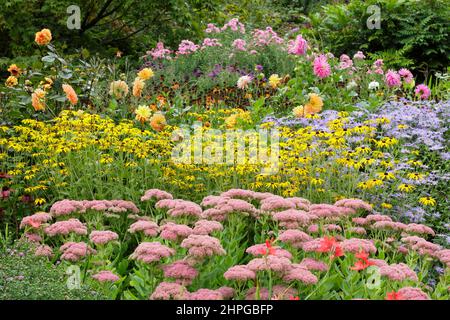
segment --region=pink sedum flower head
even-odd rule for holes
[[[159,262],[161,259],[166,258],[172,256],[175,252],[175,250],[164,245],[158,242],[144,242],[138,245],[138,246],[130,257],[130,258],[147,263]]]
[[[145,191],[144,195],[141,197],[141,201],[147,201],[153,199],[157,200],[168,199],[173,199],[173,195],[165,191],[158,189],[150,189],[146,191]]]
[[[142,220],[138,220],[132,224],[128,230],[128,232],[133,233],[143,232],[145,236],[152,237],[153,237],[157,236],[159,232],[159,228],[157,224],[156,223],[152,221]]]
[[[102,283],[105,282],[116,282],[121,279],[119,277],[119,276],[108,270],[103,270],[93,275],[92,278]]]
[[[80,235],[87,235],[87,230],[86,226],[77,219],[68,219],[70,220],[59,221],[45,228],[45,233],[49,236],[63,235],[67,235],[71,233],[74,233]]]
[[[184,300],[188,299],[189,293],[185,287],[177,283],[165,282],[161,282],[150,296],[150,300]]]
[[[50,246],[46,245],[38,245],[40,246],[36,247],[34,254],[35,256],[46,257],[51,258],[53,255],[53,250]]]
[[[200,220],[195,223],[193,230],[193,234],[204,235],[209,235],[214,232],[223,230],[223,227],[221,223],[216,221],[202,220]]]
[[[252,280],[256,278],[256,273],[248,268],[247,266],[243,265],[237,265],[232,267],[231,267],[224,273],[224,277],[226,280],[230,280],[243,281]]]
[[[198,271],[187,262],[188,261],[181,260],[171,263],[173,264],[163,266],[162,268],[164,272],[164,278],[171,278],[176,280],[176,282],[185,285],[189,285],[192,281],[198,275]]]
[[[164,240],[178,241],[183,239],[187,237],[192,234],[193,230],[189,226],[182,224],[177,224],[170,222],[168,222],[160,227],[161,232],[160,234],[161,238],[166,239]]]
[[[327,77],[330,76],[331,72],[331,68],[329,64],[325,55],[318,55],[320,56],[316,57],[313,63],[313,70],[315,75],[322,79]]]
[[[181,244],[181,247],[188,249],[190,255],[194,257],[202,258],[215,255],[225,255],[226,253],[220,243],[219,239],[206,235],[199,235],[191,234],[188,238],[184,239]]]
[[[202,288],[196,291],[189,294],[188,299],[191,300],[224,300],[224,298],[221,291]]]
[[[196,203],[180,199],[165,199],[158,201],[155,205],[156,208],[161,209],[161,208],[168,209],[168,214],[173,217],[188,216],[196,217],[200,217],[202,213],[201,207]]]
[[[402,281],[408,279],[412,280],[413,281],[418,281],[418,278],[416,273],[412,270],[407,265],[403,263],[398,263],[400,264],[393,264],[389,265],[381,266],[379,270],[381,276],[384,276],[394,281]]]
[[[97,253],[96,252],[96,251],[83,242],[67,242],[60,247],[60,251],[62,252],[61,259],[61,260],[65,260],[73,262],[79,261],[88,255]]]
[[[117,233],[110,231],[92,231],[89,237],[92,242],[97,245],[101,245],[106,244],[113,241],[118,240],[119,237]]]

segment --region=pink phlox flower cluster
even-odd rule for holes
[[[153,60],[162,59],[166,59],[170,60],[171,59],[170,55],[172,51],[164,47],[164,45],[162,42],[158,42],[155,48],[150,50],[151,51],[147,51],[146,54],[147,55],[151,56]]]
[[[255,46],[266,46],[270,44],[282,44],[284,40],[280,37],[278,35],[271,27],[266,27],[266,30],[256,29],[252,32],[253,39]]]
[[[105,244],[112,241],[118,240],[119,237],[117,233],[107,230],[105,231],[93,231],[91,232],[89,237],[90,239],[94,244],[101,245]]]
[[[141,197],[141,201],[145,201],[153,199],[159,200],[168,199],[173,199],[173,195],[165,191],[158,189],[150,189],[146,191],[145,191],[144,195]]]
[[[301,36],[303,35],[298,35],[295,40],[293,40],[289,41],[288,46],[288,52],[289,54],[298,55],[305,55],[308,48],[308,42]]]
[[[208,47],[221,47],[222,45],[219,41],[219,39],[213,38],[204,38],[201,48],[202,49],[204,49]]]
[[[304,232],[297,229],[289,229],[279,234],[278,239],[283,242],[289,244],[295,248],[301,248],[303,243],[311,240],[313,238]]]
[[[24,217],[21,221],[20,226],[21,229],[26,227],[26,226],[34,228],[38,228],[40,225],[49,221],[53,218],[50,214],[43,212],[38,212],[34,214],[33,215]]]
[[[235,39],[232,44],[232,45],[236,50],[241,51],[246,51],[246,41],[242,39]]]
[[[167,282],[160,282],[151,295],[149,300],[184,300],[188,299],[189,293],[186,288],[182,285],[177,283]]]
[[[219,231],[223,230],[223,227],[221,223],[216,221],[202,220],[200,220],[195,223],[193,230],[193,234],[204,235],[208,235],[212,233],[212,232]]]
[[[157,236],[159,232],[159,228],[157,224],[156,223],[152,221],[143,220],[139,220],[130,225],[128,231],[131,233],[143,232],[146,236],[153,237]]]
[[[408,279],[415,281],[419,281],[417,275],[414,271],[409,268],[409,266],[403,263],[398,263],[400,264],[393,264],[379,267],[379,271],[381,276],[385,276],[391,280],[396,281],[402,281]]]
[[[93,275],[92,274],[92,278],[100,282],[115,282],[119,280],[121,278],[109,270],[103,270],[99,272]]]
[[[224,274],[224,278],[227,280],[232,280],[243,281],[252,280],[256,278],[256,273],[248,268],[246,265],[237,265],[229,268]]]
[[[74,262],[79,260],[88,255],[97,253],[95,252],[97,251],[93,249],[83,242],[67,242],[60,247],[60,251],[64,254],[61,255],[61,260],[65,260]]]
[[[199,49],[199,45],[194,44],[192,41],[188,40],[182,40],[180,44],[179,43],[178,51],[176,51],[176,54],[179,55],[187,55],[191,54],[195,52]]]
[[[61,221],[56,222],[49,226],[44,229],[45,233],[50,236],[63,235],[67,235],[70,233],[74,233],[80,235],[87,235],[87,229],[85,225],[80,221],[77,219],[73,219],[72,217],[72,219]]]
[[[367,253],[376,253],[377,249],[374,244],[370,240],[357,238],[349,238],[351,239],[346,239],[344,240],[340,243],[341,247],[344,251],[345,252],[350,252],[355,254],[361,252],[359,251],[363,251]]]
[[[186,216],[200,217],[202,215],[202,211],[201,207],[197,204],[193,202],[180,199],[164,199],[157,202],[155,207],[159,209],[162,208],[168,209],[168,214],[173,217]]]
[[[163,258],[171,257],[175,252],[175,250],[164,245],[158,242],[142,242],[138,246],[130,257],[132,259],[138,260],[146,263],[150,263],[159,261]]]
[[[245,32],[245,27],[242,23],[241,24],[237,18],[233,18],[228,22],[221,28],[221,31],[224,31],[228,29],[228,28],[235,32],[239,31],[240,33],[244,34]]]
[[[220,28],[219,28],[212,23],[208,23],[207,26],[207,28],[205,30],[206,33],[219,33],[221,32]]]
[[[198,271],[193,267],[187,261],[183,260],[179,260],[174,262],[169,265],[162,266],[165,278],[172,278],[176,280],[176,282],[185,285],[189,285],[192,281],[198,275]]]
[[[346,54],[342,54],[340,57],[340,60],[339,69],[343,69],[342,70],[350,68],[353,66],[353,62],[351,58],[347,55]]]
[[[359,199],[342,199],[334,203],[335,206],[342,207],[350,208],[356,210],[361,209],[370,212],[373,210],[371,205],[364,201]]]
[[[226,253],[220,243],[219,239],[206,235],[197,235],[191,234],[188,238],[184,239],[181,244],[181,247],[188,249],[189,255],[201,258],[214,255],[225,255]]]
[[[163,225],[160,228],[161,234],[160,232],[160,237],[167,240],[178,241],[187,237],[192,234],[193,230],[189,226],[182,224],[177,224],[172,222],[168,222]]]
[[[40,246],[36,247],[34,254],[36,256],[48,257],[52,257],[53,255],[53,250],[50,246],[46,245],[38,245]]]
[[[327,60],[326,56],[322,54],[322,55],[317,56],[314,60],[313,65],[313,70],[314,74],[320,78],[325,78],[331,75],[331,68]]]

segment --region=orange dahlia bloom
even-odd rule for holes
[[[14,64],[10,65],[10,66],[7,71],[10,72],[11,75],[15,77],[16,77],[20,76],[21,72],[22,72],[20,68],[15,64]]]
[[[42,46],[46,45],[50,43],[52,39],[52,35],[50,30],[48,29],[43,29],[35,34],[35,41],[38,45]]]
[[[133,84],[133,91],[132,89],[133,96],[137,97],[141,97],[143,88],[144,88],[145,84],[145,83],[141,78],[137,77],[136,77]]]
[[[160,131],[163,130],[166,124],[166,119],[162,113],[156,113],[151,117],[150,122],[150,124],[152,128],[156,131]]]
[[[67,99],[69,100],[72,105],[73,105],[77,104],[78,100],[77,94],[76,93],[72,87],[73,86],[71,86],[67,84],[63,84],[62,86],[63,90],[66,94]]]
[[[16,77],[14,76],[9,76],[6,81],[5,84],[6,86],[11,88],[12,87],[16,86],[18,83],[18,81]]]
[[[45,110],[45,91],[41,89],[36,89],[32,95],[32,105],[36,112],[37,111]]]

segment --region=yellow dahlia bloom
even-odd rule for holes
[[[14,76],[9,76],[6,81],[5,84],[8,87],[13,87],[17,85],[18,83],[18,79]]]
[[[313,112],[316,113],[320,112],[322,109],[323,105],[323,101],[321,97],[315,93],[311,93],[310,95],[309,93],[309,99],[310,97],[309,103],[311,106]]]
[[[143,123],[149,120],[152,113],[150,109],[147,105],[140,105],[135,111],[136,116],[135,118],[142,123]]]
[[[22,71],[16,64],[12,64],[12,66],[11,64],[7,70],[12,76],[16,77],[21,76],[19,75],[23,72]]]
[[[145,68],[138,72],[138,77],[142,80],[147,80],[153,77],[154,75],[154,73],[152,69],[150,68]]]
[[[38,45],[42,46],[46,45],[50,43],[52,39],[52,35],[50,30],[48,29],[43,29],[35,34],[35,41]]]
[[[272,87],[273,88],[277,88],[280,83],[282,79],[282,78],[279,77],[278,74],[272,74],[269,78],[269,83]]]

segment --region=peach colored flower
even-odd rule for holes
[[[71,86],[67,84],[63,84],[62,86],[63,90],[66,94],[67,99],[69,100],[72,105],[73,105],[77,104],[78,100],[77,94],[76,93],[72,87],[73,86]]]
[[[35,41],[38,45],[43,46],[44,46],[50,43],[52,39],[52,35],[50,30],[48,29],[43,29],[35,34]]]

